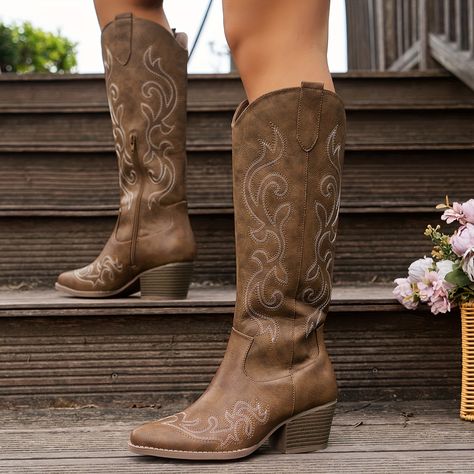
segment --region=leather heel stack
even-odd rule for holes
[[[141,298],[154,299],[186,299],[191,281],[193,266],[193,262],[181,262],[179,263],[172,263],[155,268],[144,273],[140,278]]]
[[[271,436],[270,441],[272,447],[283,453],[302,453],[311,452],[327,448],[336,402],[332,402],[323,406],[307,411],[293,419],[281,427]]]

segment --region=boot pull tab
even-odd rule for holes
[[[310,152],[316,144],[319,136],[320,122],[323,99],[323,83],[318,83],[302,82],[299,95],[297,117],[297,140],[301,147],[306,152]]]
[[[132,13],[125,13],[116,15],[114,25],[114,35],[113,54],[116,60],[123,66],[127,64],[131,55],[132,43],[132,39],[133,17]]]

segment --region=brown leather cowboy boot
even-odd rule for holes
[[[299,453],[322,449],[327,445],[337,394],[336,379],[324,344],[323,326],[331,295],[331,278],[340,199],[341,172],[345,135],[345,114],[343,104],[336,94],[324,89],[321,83],[304,83],[299,87],[278,90],[265,95],[249,105],[245,102],[238,107],[233,122],[233,164],[237,265],[237,297],[233,328],[224,360],[206,392],[185,411],[139,427],[131,433],[130,448],[134,453],[184,459],[233,459],[252,454],[268,437],[281,452]]]
[[[196,248],[188,216],[185,187],[186,141],[186,99],[187,63],[186,34],[172,34],[154,22],[133,17],[130,12],[119,16],[105,27],[102,33],[102,45],[108,101],[112,120],[116,154],[118,158],[120,193],[120,209],[115,229],[98,258],[88,266],[61,274],[56,284],[57,289],[80,297],[104,297],[131,294],[141,289],[142,297],[159,297],[185,298],[188,290]]]

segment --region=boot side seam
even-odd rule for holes
[[[295,334],[296,310],[297,298],[299,290],[302,269],[303,265],[304,243],[304,239],[306,227],[307,202],[308,196],[308,171],[309,153],[305,151],[305,161],[304,184],[303,216],[302,217],[301,236],[299,252],[299,256],[297,278],[294,295],[293,302],[292,341],[292,351],[289,371],[292,373],[293,369],[295,350]]]

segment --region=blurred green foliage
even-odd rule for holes
[[[59,32],[55,34],[34,27],[28,22],[18,25],[14,24],[9,26],[0,23],[0,72],[35,73],[47,72],[60,73],[73,71],[77,64],[76,55],[77,44],[62,36]]]

